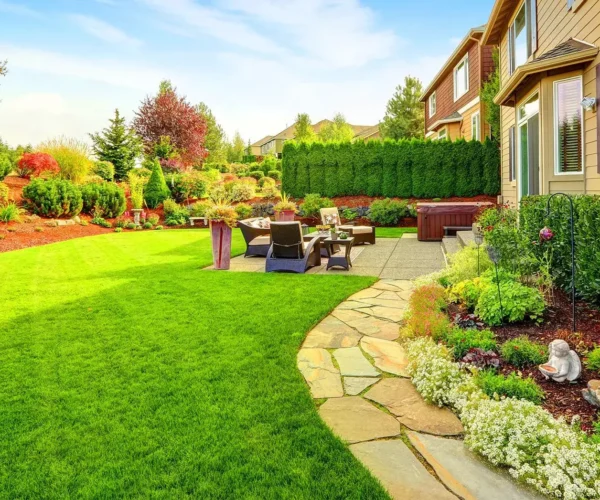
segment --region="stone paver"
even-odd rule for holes
[[[360,311],[375,317],[384,319],[389,320],[395,322],[399,322],[403,319],[406,309],[404,308],[398,308],[378,306],[373,306],[359,309]],[[399,304],[403,304],[400,301]]]
[[[307,336],[303,345],[304,348],[330,348],[353,347],[357,345],[361,337],[361,334],[343,322],[331,316],[329,316],[316,326]]]
[[[420,500],[429,499],[444,500],[457,499],[454,495],[449,492],[430,474],[401,440],[383,440],[355,444],[350,446],[352,453],[377,477],[393,499],[398,500]]]
[[[335,309],[331,314],[336,318],[348,324],[352,321],[363,319],[368,317],[368,315],[359,311],[350,309]]]
[[[506,472],[490,467],[468,450],[462,441],[437,437],[408,431],[407,435],[411,443],[433,468],[438,476],[448,488],[459,496],[466,499],[491,500],[530,500],[543,498],[513,482]]]
[[[340,374],[333,364],[331,357],[328,351],[324,349],[301,349],[297,356],[297,366],[307,382],[310,388],[313,398],[335,398],[344,396]]]
[[[408,379],[388,378],[381,381],[367,392],[364,397],[384,406],[393,414],[397,416],[399,421],[404,425],[413,430],[444,436],[457,435],[463,433],[463,427],[459,419],[447,408],[442,408],[426,403]]]
[[[374,359],[376,367],[383,371],[403,377],[408,377],[406,370],[408,364],[408,360],[404,348],[396,342],[378,339],[371,337],[363,337],[361,340],[361,348]]]
[[[354,443],[400,435],[400,425],[398,421],[358,396],[350,396],[348,397],[328,399],[319,409],[320,416],[338,436],[349,443]]]
[[[374,288],[370,287],[370,288],[365,289],[358,292],[351,296],[348,300],[352,300],[356,301],[367,298],[371,298],[376,297],[382,294],[383,292]]]
[[[355,329],[361,334],[386,340],[396,340],[399,336],[399,327],[397,323],[389,321],[382,320],[364,315],[365,317],[358,319],[345,322],[351,327]]]
[[[340,372],[342,376],[369,377],[376,377],[380,375],[379,373],[364,356],[359,347],[354,347],[352,348],[345,348],[337,349],[333,354],[339,367]]]
[[[357,395],[364,391],[365,389],[374,384],[380,380],[378,378],[368,377],[344,377],[343,380],[344,390],[346,394],[352,396]]]

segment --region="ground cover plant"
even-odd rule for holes
[[[382,488],[320,420],[302,376],[296,368],[296,354],[306,332],[342,300],[372,282],[372,278],[310,275],[299,276],[202,271],[212,261],[209,232],[200,230],[150,231],[111,233],[1,254],[0,323],[0,498],[119,498],[388,498]],[[236,230],[233,243],[234,254],[244,252],[244,241]]]

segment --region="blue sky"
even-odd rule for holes
[[[87,140],[87,133],[103,128],[116,107],[129,119],[145,95],[156,93],[160,80],[169,79],[193,103],[203,101],[211,108],[229,136],[237,130],[252,142],[292,124],[297,112],[308,112],[314,121],[342,112],[352,124],[375,124],[383,117],[387,100],[407,74],[420,77],[426,85],[470,28],[486,22],[494,0],[423,0],[416,2],[397,0],[0,0],[0,60],[9,59],[9,75],[0,81],[0,137],[12,144],[33,143],[62,134]]]

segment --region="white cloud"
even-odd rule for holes
[[[39,17],[39,13],[36,11],[24,5],[12,3],[0,0],[0,12],[7,12],[5,13],[20,15],[34,17]]]
[[[124,45],[131,47],[138,47],[142,45],[142,41],[130,36],[124,32],[108,23],[94,17],[78,14],[73,14],[68,17],[87,33],[106,42],[123,46]]]

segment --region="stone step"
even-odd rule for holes
[[[474,235],[473,231],[458,231],[457,234],[457,239],[461,247],[469,246],[472,243],[474,243]]]
[[[442,241],[442,248],[446,256],[446,257],[451,256],[459,251],[462,247],[457,237],[444,237]]]

